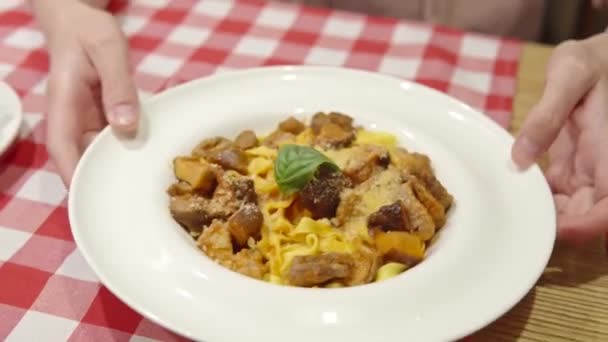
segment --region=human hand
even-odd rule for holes
[[[525,168],[529,166],[547,150],[550,162],[545,174],[552,190],[557,212],[558,236],[563,239],[579,243],[608,232],[608,73],[606,56],[601,56],[608,45],[607,35],[599,35],[584,41],[563,43],[555,49],[548,66],[545,90],[540,101],[531,111],[514,145],[512,153],[514,161],[521,167]]]
[[[51,157],[55,163],[65,184],[69,186],[73,172],[82,153],[97,133],[109,123],[117,133],[124,135],[134,135],[138,125],[139,107],[137,93],[129,70],[127,43],[115,19],[108,13],[76,0],[63,0],[59,6],[52,1],[39,0],[38,6],[35,10],[46,36],[50,57],[50,72],[47,93],[49,99],[48,112],[47,146]]]

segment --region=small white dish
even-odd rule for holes
[[[121,142],[107,128],[91,143],[75,172],[69,199],[69,219],[80,251],[105,285],[128,305],[152,320],[187,337],[208,342],[259,341],[269,342],[298,341],[444,341],[458,339],[478,330],[508,311],[533,287],[548,262],[556,236],[555,215],[551,193],[538,166],[521,173],[512,166],[510,156],[512,137],[489,119],[463,103],[421,85],[368,72],[324,67],[273,67],[226,73],[181,85],[144,101],[145,120],[138,139]],[[243,129],[269,130],[289,114],[304,116],[320,110],[335,110],[348,114],[365,127],[395,133],[404,147],[430,155],[438,177],[455,197],[456,204],[440,237],[423,263],[397,277],[380,283],[341,289],[308,289],[276,286],[242,276],[217,265],[196,248],[191,238],[170,218],[165,190],[172,180],[171,161],[175,156],[189,152],[200,139],[217,135],[232,136]]]
[[[0,156],[4,154],[10,147],[18,135],[23,119],[22,105],[18,96],[12,88],[7,84],[3,82],[0,82]]]

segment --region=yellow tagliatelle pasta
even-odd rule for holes
[[[249,164],[247,169],[249,174],[253,176],[263,176],[269,172],[273,168],[273,163],[270,158],[262,157],[257,157],[252,159]]]
[[[314,139],[314,135],[311,128],[306,128],[305,130],[300,133],[296,136],[296,144],[307,145],[313,144],[312,143]]]
[[[278,151],[275,149],[270,148],[266,146],[260,146],[246,150],[246,153],[253,156],[263,157],[271,159],[275,159],[277,155]]]
[[[355,143],[363,145],[379,145],[391,148],[397,146],[397,140],[395,136],[391,134],[383,132],[374,132],[361,129],[357,133]]]
[[[380,281],[388,279],[394,277],[407,269],[407,266],[401,263],[392,262],[384,265],[379,268],[376,275],[375,280]]]

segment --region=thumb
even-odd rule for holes
[[[587,65],[580,49],[579,43],[569,42],[562,45],[554,54],[547,70],[546,85],[542,97],[536,106],[532,109],[522,127],[513,147],[512,154],[513,159],[518,166],[526,168],[533,164],[553,143],[570,115],[579,102],[586,94],[597,80],[593,72],[591,66]]]
[[[117,132],[128,135],[134,135],[138,126],[140,105],[139,105],[137,92],[130,72],[127,43],[122,33],[117,27],[116,30],[109,36],[99,40],[102,43],[94,43],[87,47],[87,51],[92,62],[98,73],[101,83],[102,100],[105,114],[108,122]]]

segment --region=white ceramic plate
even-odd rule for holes
[[[555,240],[555,214],[549,190],[539,168],[520,173],[511,163],[509,154],[512,138],[489,119],[462,103],[422,86],[367,72],[321,67],[274,67],[228,73],[188,83],[151,98],[143,104],[146,116],[141,136],[131,141],[120,141],[108,130],[103,131],[86,152],[76,171],[69,200],[69,215],[75,239],[82,253],[105,285],[131,307],[153,320],[185,336],[210,342],[272,341],[445,341],[463,337],[491,322],[507,311],[531,289],[546,265]],[[275,286],[228,271],[207,258],[195,246],[192,240],[170,217],[165,189],[172,181],[171,161],[176,155],[188,153],[201,138],[219,135],[231,136],[246,128],[267,131],[288,114],[307,116],[319,110],[337,110],[351,115],[366,127],[395,133],[407,148],[428,154],[432,159],[438,176],[454,196],[456,203],[439,240],[423,263],[400,276],[380,283],[342,289],[308,289]]]
[[[11,87],[4,82],[0,82],[0,155],[4,154],[9,148],[14,141],[18,134],[23,118],[22,108],[21,103],[17,95]]]

